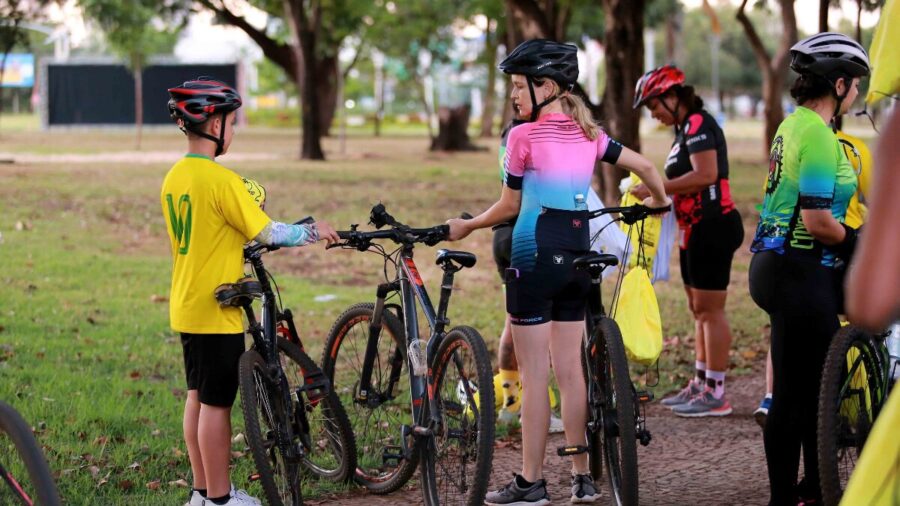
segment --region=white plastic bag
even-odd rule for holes
[[[627,243],[627,238],[623,232],[617,226],[613,225],[608,226],[611,222],[613,218],[609,215],[604,215],[590,220],[590,232],[592,240],[591,249],[599,253],[605,253],[612,254],[619,258],[622,264],[627,264],[627,260],[623,260]],[[606,207],[592,187],[588,191],[587,203],[589,211],[597,210]],[[603,273],[603,278],[605,278],[615,270],[606,268]]]

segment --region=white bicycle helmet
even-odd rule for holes
[[[862,77],[870,74],[870,65],[868,55],[864,48],[854,40],[843,34],[832,32],[824,32],[806,38],[795,44],[790,50],[792,58],[790,68],[799,74],[813,74],[832,80],[845,76],[856,77]]]

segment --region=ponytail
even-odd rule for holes
[[[559,84],[551,80],[554,95],[557,95],[562,107],[564,113],[572,118],[580,127],[587,138],[594,141],[599,135],[600,127],[594,120],[592,114],[580,96],[574,95],[570,92],[565,92],[561,91]],[[535,79],[535,85],[540,86],[544,83]]]

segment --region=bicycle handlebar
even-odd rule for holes
[[[639,203],[631,206],[617,207],[609,207],[589,212],[589,220],[606,214],[617,213],[621,214],[623,222],[630,225],[642,220],[652,215],[656,215],[663,214],[671,210],[671,205],[659,208],[651,208]]]
[[[253,255],[279,250],[280,246],[269,245],[261,243],[257,243],[252,245],[248,245],[244,247],[244,259],[249,260]],[[294,225],[301,225],[315,223],[315,219],[311,216],[308,216],[294,223]]]
[[[423,243],[429,246],[433,246],[446,239],[449,234],[449,225],[444,224],[426,228],[412,228],[398,221],[387,212],[382,203],[374,205],[370,213],[370,223],[379,229],[390,225],[390,229],[365,232],[355,230],[355,225],[348,231],[338,231],[338,236],[346,242],[331,245],[327,248],[347,246],[353,247],[361,251],[367,250],[372,240],[381,239],[389,239],[398,244],[411,245],[417,243]],[[464,213],[464,217],[470,216]]]

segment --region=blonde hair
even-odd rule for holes
[[[595,140],[599,135],[600,127],[593,118],[593,116],[581,97],[573,94],[568,91],[561,91],[559,85],[555,81],[550,80],[553,93],[559,95],[559,99],[561,103],[564,113],[572,117],[582,130],[585,136],[591,140]]]

